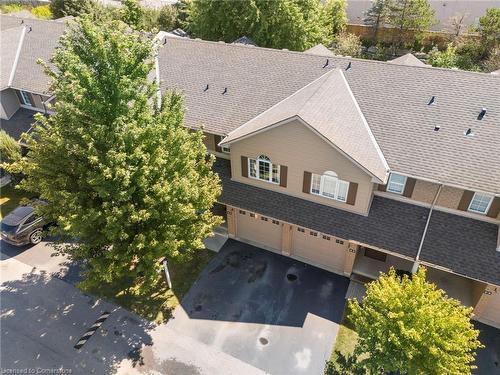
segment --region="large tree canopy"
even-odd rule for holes
[[[20,163],[27,178],[21,183],[22,188],[35,192],[51,204],[40,209],[48,220],[57,221],[56,233],[64,240],[73,241],[73,245],[62,248],[75,260],[82,260],[85,266],[85,284],[96,285],[130,274],[143,276],[143,285],[154,285],[160,276],[159,261],[164,257],[180,257],[204,246],[202,241],[221,220],[210,211],[221,190],[218,177],[212,170],[213,158],[207,158],[201,131],[189,132],[183,125],[183,99],[176,94],[167,94],[159,105],[157,98],[157,85],[148,78],[153,66],[155,50],[149,35],[132,31],[122,22],[83,17],[75,22],[60,40],[60,45],[52,59],[55,69],[48,71],[52,78],[52,88],[56,95],[55,114],[47,118],[38,115],[39,124],[35,127],[33,135],[28,137],[29,153]]]
[[[231,42],[244,35],[253,39],[260,47],[283,48],[301,51],[319,43],[330,43],[334,33],[343,30],[346,21],[344,0],[329,0],[324,7],[319,0],[276,0],[272,1],[264,0],[195,0],[189,3],[188,7],[186,24],[189,32],[194,36],[209,40],[222,40],[226,42]]]
[[[459,301],[448,297],[432,283],[426,282],[426,270],[422,267],[411,279],[406,276],[401,279],[394,270],[382,275],[375,281],[368,285],[366,294],[361,305],[355,300],[350,301],[351,312],[349,318],[359,336],[359,340],[355,349],[355,358],[365,357],[360,362],[361,367],[367,369],[370,374],[391,373],[412,374],[470,374],[475,354],[474,350],[480,346],[478,339],[479,332],[475,330],[470,320],[472,309],[462,306]]]

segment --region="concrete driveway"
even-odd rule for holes
[[[349,279],[283,256],[229,239],[219,253],[207,266],[175,312],[167,326],[173,330],[226,353],[271,374],[322,374],[337,334],[345,302],[344,298]]]

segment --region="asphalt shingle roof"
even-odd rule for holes
[[[278,123],[295,118],[300,118],[319,134],[323,136],[326,140],[351,158],[369,173],[379,179],[380,183],[385,183],[389,172],[389,168],[353,96],[349,86],[341,69],[334,69],[327,72],[319,78],[256,117],[231,132],[224,138],[223,143],[232,143],[250,135],[267,129]]]
[[[352,240],[377,247],[412,258],[416,256],[429,212],[428,208],[385,198],[378,196],[374,196],[371,208],[368,216],[356,214],[284,194],[233,181],[230,177],[230,164],[228,160],[217,159],[214,168],[221,178],[223,189],[219,202],[254,212],[348,240]],[[420,257],[422,261],[447,268],[456,273],[500,286],[500,252],[496,252],[497,225],[434,210]]]
[[[1,119],[0,122],[0,128],[8,134],[17,141],[19,141],[23,133],[29,132],[32,126],[35,121],[34,116],[36,112],[23,108],[19,108],[13,116],[9,120]]]
[[[160,75],[163,89],[177,89],[185,94],[187,107],[186,124],[191,127],[203,125],[208,132],[225,135],[300,89],[334,67],[342,69],[357,101],[392,171],[476,190],[500,193],[500,76],[436,68],[407,66],[375,61],[338,57],[317,56],[303,53],[181,38],[169,38],[159,53]],[[483,120],[476,120],[482,107],[489,109]],[[469,138],[463,134],[470,127],[475,135]],[[432,96],[436,97],[434,105],[428,105]],[[440,131],[434,131],[435,124],[440,126]],[[352,67],[345,71],[350,61]],[[208,83],[209,89],[204,91]]]
[[[59,39],[66,27],[66,22],[22,18],[4,15],[0,15],[0,28],[2,35],[20,27],[26,27],[26,31],[15,71],[14,78],[11,84],[11,87],[36,93],[43,94],[48,92],[50,80],[44,72],[42,66],[36,63],[39,58],[48,62],[56,47]],[[16,51],[18,43],[13,46],[9,46],[9,52],[2,43],[2,61],[5,53],[12,54],[10,49],[14,49],[14,55]],[[2,88],[3,86],[3,76],[2,78]]]
[[[492,283],[500,286],[500,252],[495,250],[499,228],[498,225],[435,210],[432,215],[420,257],[421,260],[450,269],[456,273]]]
[[[0,69],[0,90],[7,88],[9,84],[9,80],[12,72],[16,54],[21,37],[23,29],[23,27],[17,27],[6,30],[0,31],[0,44],[2,49]]]

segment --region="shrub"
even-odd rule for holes
[[[52,13],[50,10],[49,5],[41,5],[43,6],[38,6],[32,9],[31,12],[34,16],[40,19],[51,19],[52,17]]]
[[[49,7],[55,19],[67,16],[79,16],[83,14],[89,13],[95,8],[96,4],[95,0],[51,0]]]
[[[3,13],[13,13],[18,12],[23,10],[24,8],[21,4],[17,3],[11,3],[13,4],[0,5],[0,11]]]
[[[178,9],[171,5],[164,5],[160,10],[158,19],[158,23],[160,30],[170,31],[178,27]]]
[[[332,51],[337,55],[356,57],[360,57],[362,49],[362,44],[359,37],[357,35],[349,33],[340,33],[335,39],[335,46]]]
[[[3,130],[0,130],[0,163],[10,163],[19,160],[21,157],[21,149],[19,144],[9,135]]]

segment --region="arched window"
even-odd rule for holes
[[[325,197],[343,202],[346,202],[349,185],[349,182],[345,181],[339,179],[336,173],[332,171],[327,171],[320,175],[316,174],[312,174],[311,187],[311,193],[316,195],[320,195]]]
[[[280,170],[280,166],[272,163],[269,157],[265,155],[261,155],[256,159],[250,158],[248,159],[249,167],[249,177],[273,183],[279,184]]]

